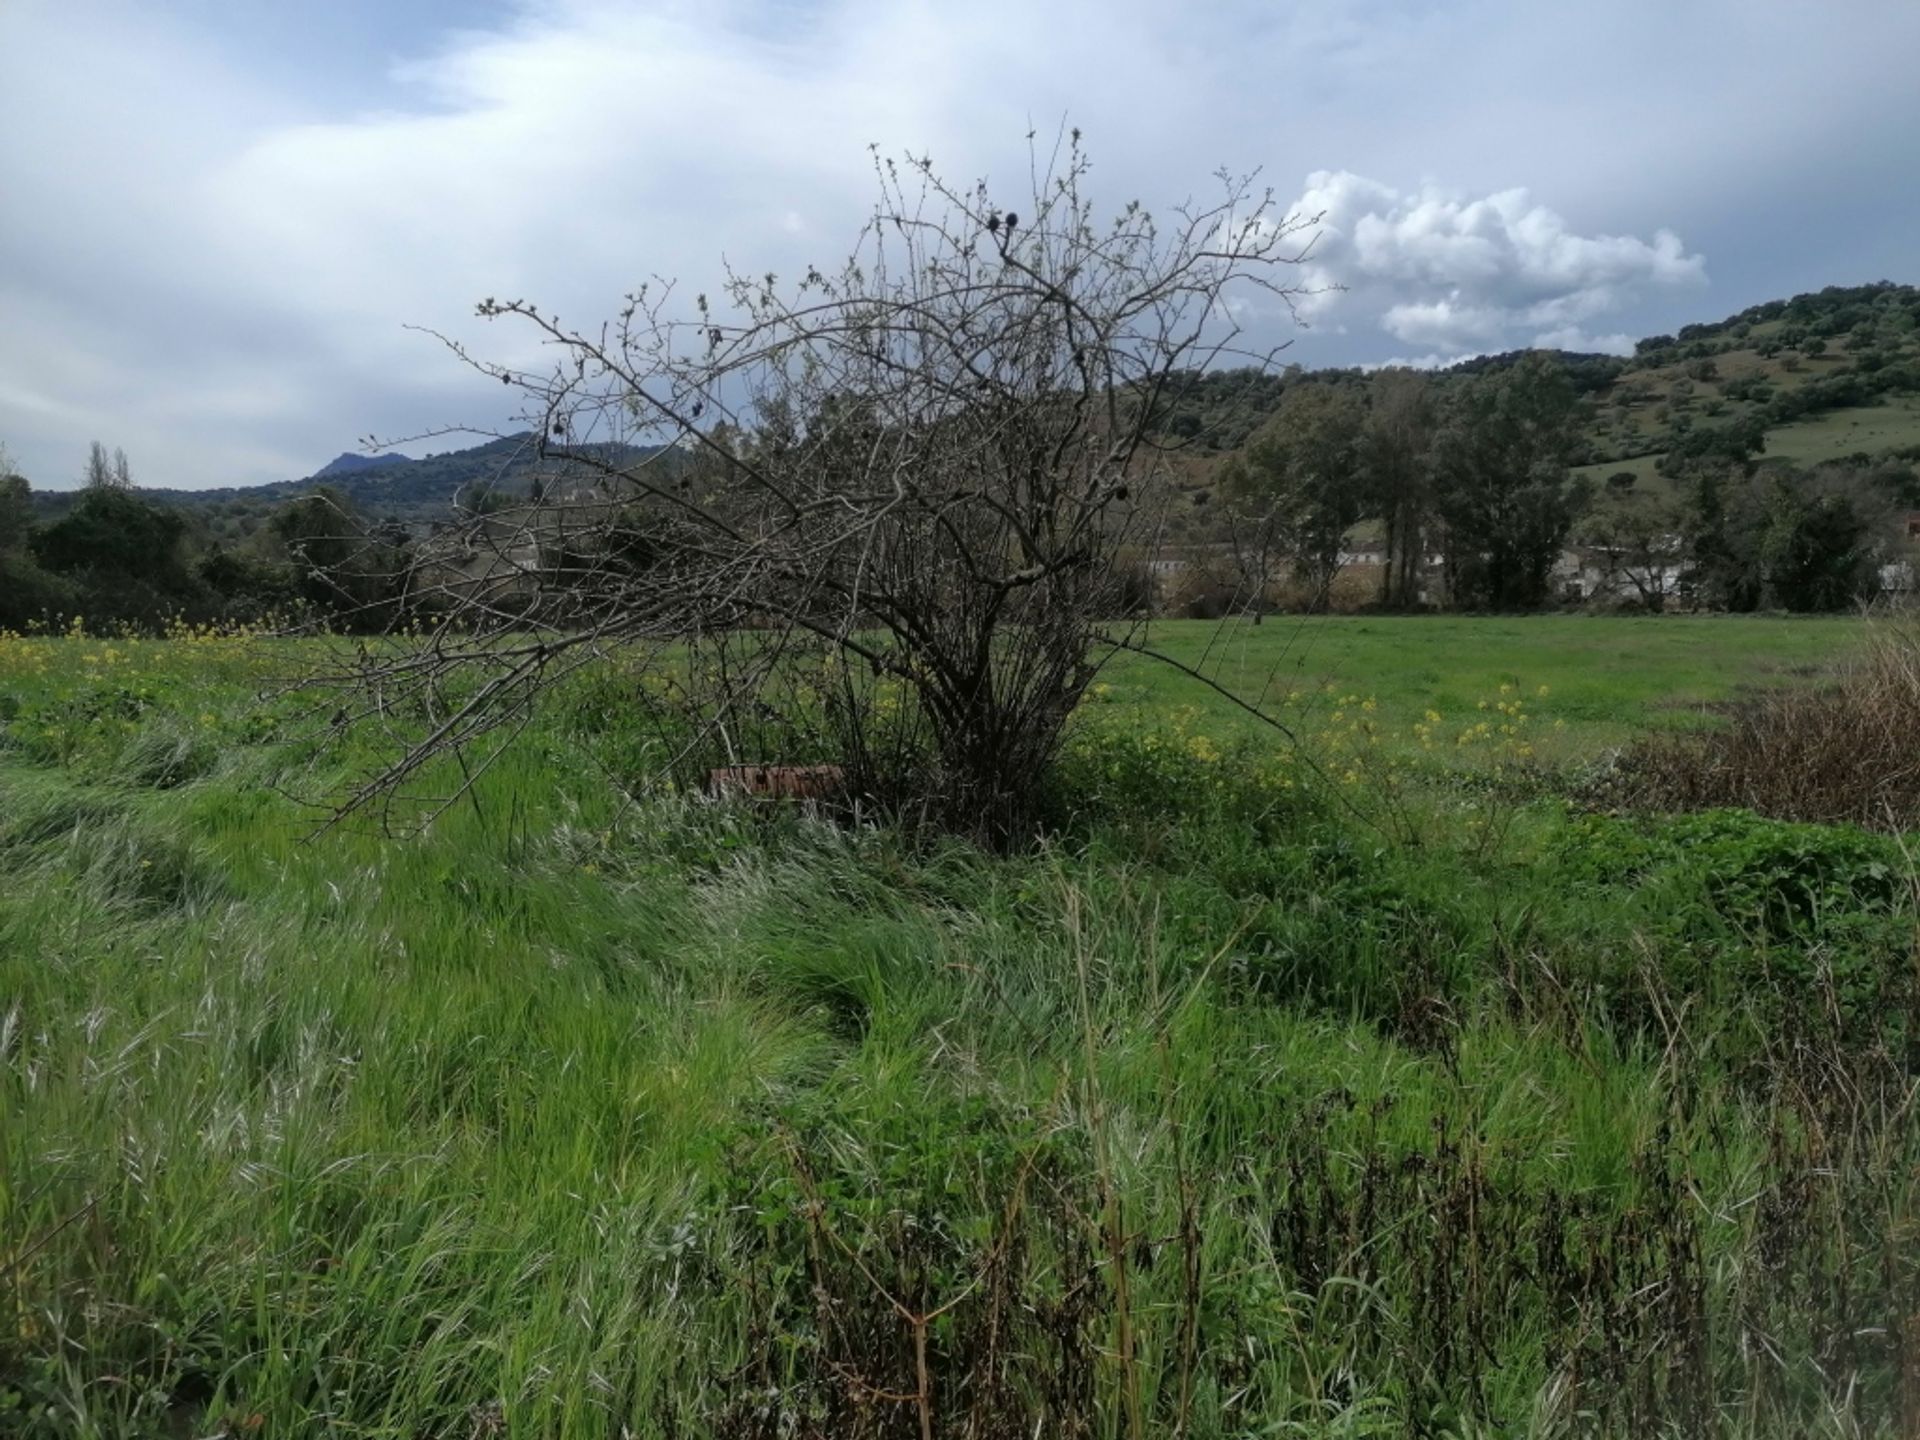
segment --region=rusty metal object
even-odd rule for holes
[[[835,799],[843,793],[846,782],[844,768],[837,765],[740,765],[715,768],[708,773],[705,792],[716,798],[742,798],[813,801]]]

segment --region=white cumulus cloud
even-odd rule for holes
[[[1307,280],[1314,289],[1304,308],[1311,321],[1347,328],[1371,323],[1403,343],[1457,356],[1528,345],[1607,350],[1631,348],[1627,335],[1590,333],[1586,325],[1656,290],[1705,283],[1705,261],[1670,230],[1658,229],[1650,240],[1628,235],[1581,235],[1522,187],[1473,198],[1430,186],[1408,193],[1346,170],[1314,172],[1290,214],[1298,218],[1320,217]]]

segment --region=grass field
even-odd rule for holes
[[[1567,756],[1588,755],[1756,684],[1797,683],[1859,642],[1854,622],[1754,620],[1350,620],[1156,628],[1183,661],[1277,700],[1317,735],[1364,718],[1390,737],[1361,785],[1255,783],[1277,739],[1137,658],[1110,668],[1064,769],[1068,807],[1048,843],[1017,855],[618,788],[630,747],[604,704],[556,703],[464,804],[419,838],[329,830],[280,792],[326,794],[357,758],[284,742],[289,703],[259,699],[301,652],[241,641],[0,641],[0,1433],[39,1436],[1083,1436],[1906,1435],[1920,1419],[1920,1132],[1911,1107],[1912,916],[1900,847],[1882,837],[1723,815],[1648,820],[1583,813],[1552,793],[1553,771],[1519,786],[1483,784],[1470,759],[1423,762],[1409,737],[1432,709],[1443,739],[1520,696]]]
[[[1324,709],[1327,691],[1373,698],[1388,717],[1410,722],[1427,710],[1462,716],[1506,685],[1547,700],[1535,709],[1566,724],[1569,752],[1586,752],[1617,743],[1641,727],[1698,723],[1706,709],[1748,686],[1793,683],[1821,670],[1858,641],[1858,621],[1826,618],[1668,617],[1605,620],[1587,616],[1370,618],[1278,616],[1261,624],[1173,622],[1155,628],[1148,641],[1245,696],[1259,697],[1279,709]],[[1114,701],[1134,705],[1142,718],[1186,704],[1201,707],[1209,727],[1219,732],[1244,725],[1230,706],[1176,671],[1128,656],[1107,675]]]
[[[1808,464],[1841,459],[1858,453],[1873,454],[1886,449],[1902,449],[1920,444],[1920,396],[1890,396],[1883,405],[1839,408],[1768,432],[1766,455]]]

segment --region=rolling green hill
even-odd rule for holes
[[[1750,307],[1724,319],[1641,340],[1631,358],[1555,351],[1589,408],[1585,450],[1597,476],[1623,469],[1650,474],[1658,457],[1689,432],[1757,420],[1767,431],[1766,455],[1811,462],[1920,447],[1920,287],[1884,283],[1832,288]],[[1240,447],[1276,408],[1287,385],[1301,379],[1361,382],[1363,371],[1291,370],[1281,373],[1233,371],[1192,378],[1166,405],[1165,433],[1190,445],[1202,463]],[[1438,373],[1439,384],[1513,364],[1525,351],[1469,359]]]
[[[1850,288],[1836,287],[1754,307],[1714,324],[1684,327],[1677,335],[1644,339],[1610,384],[1594,394],[1588,447],[1596,465],[1660,454],[1689,430],[1756,420],[1767,429],[1767,454],[1810,462],[1901,449],[1920,443],[1920,428],[1907,401],[1920,391],[1920,288],[1880,284]]]

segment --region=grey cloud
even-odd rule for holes
[[[1171,7],[1140,0],[979,1],[969,6],[785,0],[529,0],[452,30],[463,9],[353,1],[309,55],[291,23],[220,23],[225,6],[10,0],[0,14],[0,434],[36,481],[70,480],[91,434],[127,447],[150,483],[254,482],[302,473],[365,432],[402,433],[459,419],[498,424],[499,387],[478,388],[408,321],[436,327],[503,359],[530,355],[522,337],[472,320],[479,297],[523,295],[584,324],[612,312],[622,292],[656,273],[711,287],[722,256],[755,272],[832,260],[857,229],[869,198],[867,143],[929,151],[950,175],[1025,178],[1024,133],[1070,119],[1088,131],[1102,196],[1161,205],[1190,195],[1217,164],[1313,178],[1297,205],[1328,210],[1330,229],[1301,278],[1349,288],[1308,299],[1293,358],[1317,366],[1555,342],[1599,349],[1806,285],[1875,278],[1834,267],[1904,255],[1920,206],[1897,178],[1920,111],[1909,71],[1920,15],[1910,0],[1859,0],[1851,24],[1786,0],[1625,0],[1612,7],[1525,6],[1501,0],[1320,0]],[[1294,334],[1284,317],[1261,314],[1265,342]]]

